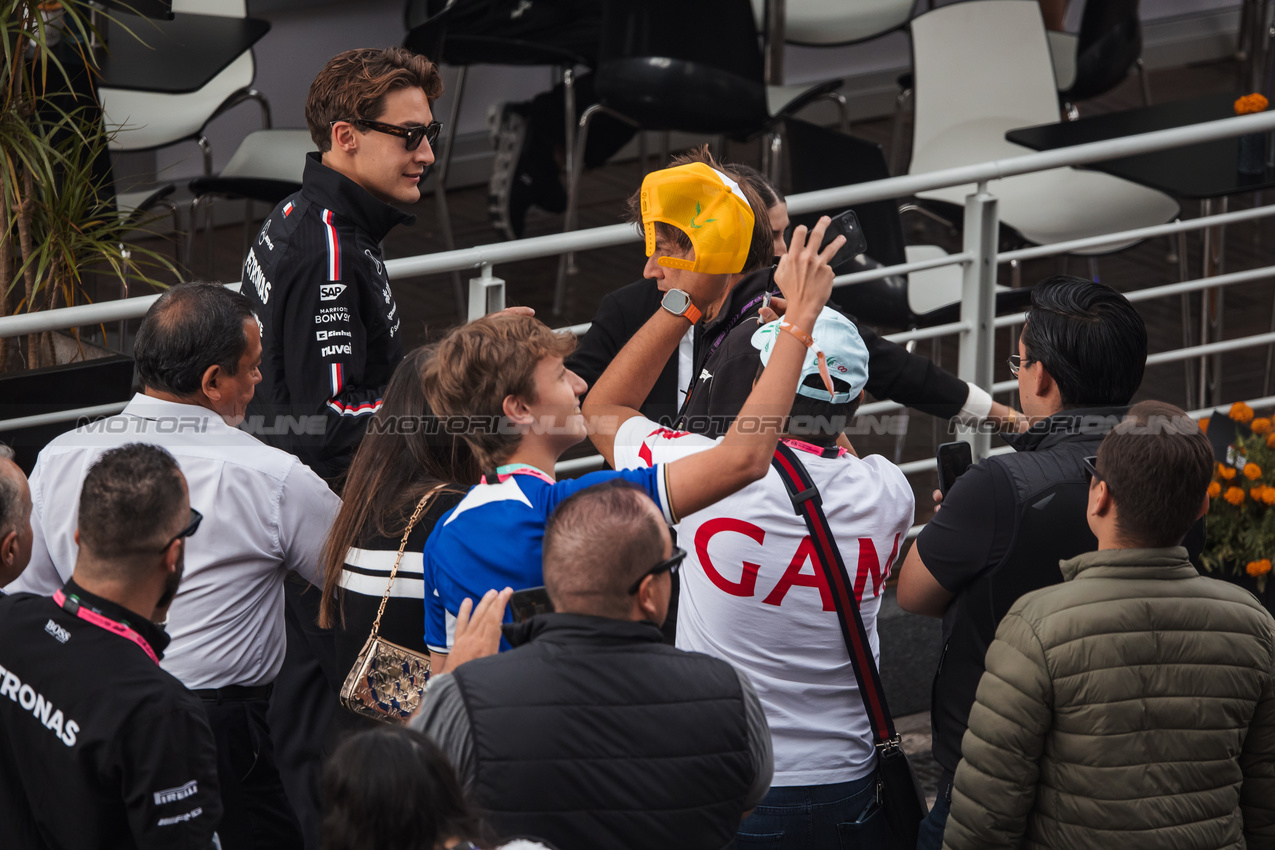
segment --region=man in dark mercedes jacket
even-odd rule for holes
[[[80,546],[73,575],[51,598],[26,592],[0,597],[0,847],[123,850],[130,848],[213,848],[223,812],[218,783],[216,744],[200,699],[158,665],[170,638],[153,620],[163,620],[181,580],[187,536],[194,534],[201,518],[190,506],[186,482],[174,458],[162,448],[133,442],[104,453],[89,469],[80,494],[76,540]]]
[[[331,483],[343,474],[395,367],[402,358],[401,321],[385,269],[379,243],[394,226],[415,220],[389,204],[419,201],[419,185],[434,160],[432,145],[441,126],[432,119],[431,104],[443,91],[438,69],[427,58],[396,48],[350,50],[331,59],[312,83],[306,105],[306,122],[319,152],[307,155],[301,190],[282,201],[265,221],[244,262],[243,288],[262,325],[262,376],[244,426],[266,442],[293,453]]]

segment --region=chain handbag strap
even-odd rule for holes
[[[379,625],[389,599],[393,584],[410,535],[421,515],[439,491],[446,486],[445,482],[437,485],[427,492],[417,505],[409,520],[401,541],[391,572],[387,586],[371,630],[371,636],[374,640],[379,635]]]

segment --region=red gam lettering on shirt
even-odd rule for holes
[[[743,561],[743,570],[739,582],[732,582],[720,574],[712,564],[707,548],[709,540],[718,533],[731,532],[743,534],[759,544],[763,543],[765,532],[759,526],[743,520],[727,517],[720,517],[707,520],[697,530],[695,541],[697,557],[707,576],[718,588],[731,595],[743,597],[754,597],[759,565]]]
[[[721,574],[712,562],[708,552],[708,544],[715,535],[726,532],[743,534],[761,546],[766,533],[759,525],[737,518],[717,517],[705,521],[697,530],[694,541],[698,560],[708,578],[719,589],[733,596],[748,598],[755,596],[760,565],[744,561],[739,581],[732,581]],[[817,588],[820,593],[823,610],[829,612],[835,611],[835,604],[822,570],[817,561],[817,553],[809,535],[802,538],[784,573],[762,602],[779,607],[793,586]],[[871,538],[858,538],[858,560],[854,584],[855,600],[861,603],[870,576],[872,580],[871,595],[878,596],[898,554],[900,535],[896,533],[889,557],[882,562]],[[811,565],[810,572],[804,571],[807,563]]]

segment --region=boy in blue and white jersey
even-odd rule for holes
[[[827,263],[844,240],[840,237],[821,253],[818,249],[829,220],[823,217],[806,240],[805,227],[795,231],[792,250],[780,261],[775,280],[788,301],[788,321],[798,333],[784,334],[738,418],[754,427],[732,428],[715,448],[649,469],[600,472],[558,483],[552,474],[559,456],[594,430],[617,428],[620,418],[603,409],[587,428],[578,402],[587,385],[562,363],[575,345],[572,336],[554,333],[536,319],[506,314],[490,315],[454,330],[440,342],[426,382],[431,409],[453,428],[458,417],[466,419],[464,437],[487,471],[482,482],[437,524],[425,547],[426,637],[438,673],[445,667],[461,602],[507,586],[517,589],[542,585],[541,550],[545,520],[563,500],[582,488],[621,476],[652,497],[670,523],[726,497],[767,473],[784,418],[791,406],[806,349],[801,337],[829,298],[833,274]],[[627,361],[667,362],[690,323],[723,295],[728,278],[743,267],[757,221],[766,222],[765,207],[755,194],[708,164],[697,162],[648,174],[640,192],[648,258],[647,277],[658,267],[669,287],[661,310],[626,344]]]

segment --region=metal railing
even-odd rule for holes
[[[1275,132],[1275,113],[1260,113],[966,166],[789,196],[788,209],[794,214],[909,196],[931,190],[973,183],[965,205],[962,251],[942,257],[839,276],[834,285],[843,286],[947,266],[962,267],[962,296],[959,322],[885,336],[896,343],[960,335],[959,377],[995,393],[1016,389],[1016,381],[992,383],[994,330],[1023,322],[1024,315],[994,316],[995,283],[998,265],[1242,222],[1275,215],[1275,206],[1227,213],[997,254],[998,219],[997,199],[989,189],[990,181],[1022,174],[1090,163],[1246,134]],[[386,261],[387,274],[394,280],[472,269],[479,272],[470,282],[470,316],[503,306],[505,282],[493,274],[496,265],[641,241],[631,225],[614,225]],[[0,318],[0,337],[11,337],[142,317],[158,295]],[[1136,302],[1222,288],[1275,276],[1273,266],[1129,292],[1129,300]],[[1157,352],[1148,358],[1148,365],[1201,358],[1235,350],[1275,344],[1275,332]],[[116,413],[123,403],[1,420],[0,431]],[[558,472],[573,473],[601,465],[596,456],[560,462]],[[861,414],[879,414],[901,409],[895,402],[879,402],[862,406]],[[979,456],[990,453],[990,434],[978,433],[969,436]],[[905,474],[932,471],[933,459],[901,464]],[[588,323],[562,329],[583,334]],[[1251,401],[1255,406],[1275,402],[1273,397]]]

